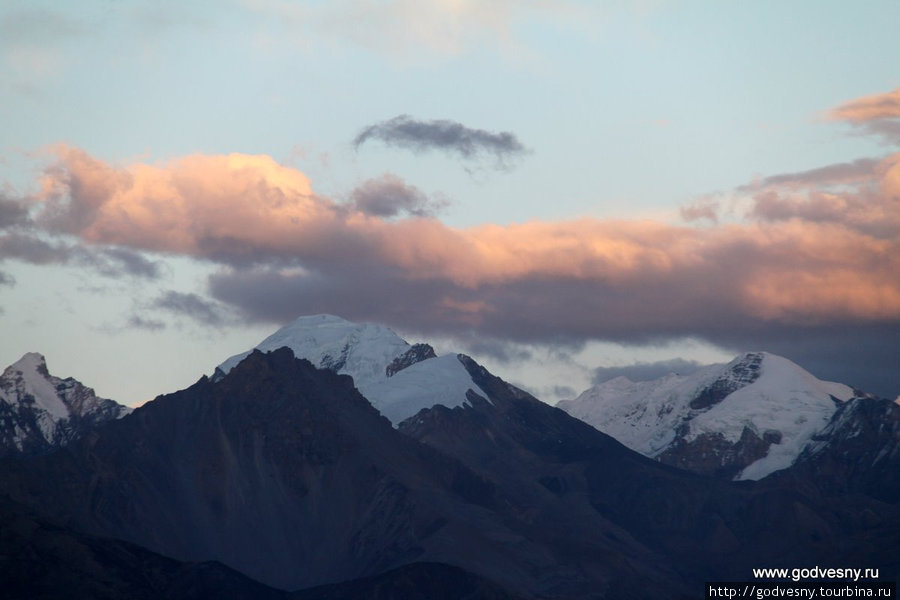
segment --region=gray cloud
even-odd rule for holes
[[[0,194],[0,229],[3,229],[25,224],[29,221],[27,208],[24,202],[6,197]]]
[[[161,262],[148,259],[138,252],[122,247],[108,247],[86,253],[84,260],[95,267],[104,275],[116,277],[126,275],[151,279],[159,278],[161,274]]]
[[[447,202],[433,201],[417,188],[406,183],[398,176],[388,173],[378,178],[365,181],[352,192],[350,199],[354,208],[369,215],[386,218],[395,217],[402,214],[424,217],[435,215]]]
[[[0,286],[9,286],[11,287],[15,285],[16,281],[14,277],[6,272],[0,271]]]
[[[840,381],[886,397],[895,397],[900,391],[895,357],[900,356],[900,322],[889,321],[867,328],[854,319],[834,319],[829,323],[790,323],[754,315],[734,292],[746,275],[746,264],[759,259],[747,255],[747,248],[739,246],[719,256],[719,276],[699,272],[670,278],[648,279],[622,290],[599,282],[545,277],[540,279],[482,286],[473,290],[444,281],[411,280],[388,268],[332,270],[326,273],[284,273],[268,269],[228,270],[210,277],[210,292],[215,299],[239,309],[250,321],[284,323],[302,314],[331,313],[353,320],[378,322],[427,335],[454,337],[467,351],[516,360],[507,350],[516,346],[502,341],[576,346],[588,340],[597,339],[630,344],[671,344],[687,338],[703,339],[734,353],[762,349],[786,356],[822,378]],[[677,360],[664,363],[633,366],[617,371],[635,378],[645,378],[668,371],[686,372],[697,365]],[[613,373],[613,369],[596,373],[596,378]],[[485,343],[473,344],[480,337]]]
[[[129,276],[152,279],[159,278],[161,271],[161,263],[147,259],[139,252],[126,248],[113,246],[95,248],[69,244],[62,242],[49,242],[35,235],[17,232],[0,236],[0,259],[15,259],[37,265],[60,264],[73,264],[92,268],[102,275],[115,278]]]
[[[621,376],[627,377],[630,381],[646,381],[656,379],[672,373],[686,375],[695,371],[703,365],[695,361],[691,361],[680,358],[666,360],[649,363],[645,362],[640,362],[629,365],[617,367],[599,367],[594,369],[592,381],[595,385]]]
[[[739,187],[737,191],[752,191],[763,187],[778,186],[837,185],[865,181],[871,179],[875,176],[875,169],[882,159],[862,158],[851,162],[833,164],[818,168],[799,172],[780,174],[767,177],[758,182]]]
[[[561,400],[572,399],[576,397],[579,392],[572,387],[567,385],[556,385],[551,389],[551,393],[552,393],[556,400]]]
[[[21,233],[11,233],[0,237],[0,259],[12,258],[39,265],[68,262],[71,258],[73,253],[73,247],[68,245],[51,243],[34,236]]]
[[[131,315],[127,320],[126,326],[129,328],[142,329],[149,331],[159,331],[166,328],[165,322],[158,320],[145,318],[138,315]]]
[[[176,315],[186,317],[208,326],[218,327],[226,324],[225,309],[216,303],[196,294],[179,292],[171,290],[166,292],[152,302],[150,307],[164,310]],[[141,322],[155,326],[156,321],[146,321],[136,317],[141,320],[134,323]]]
[[[365,128],[354,138],[354,143],[357,148],[369,140],[379,140],[386,144],[419,152],[438,150],[456,154],[465,159],[475,159],[484,154],[494,155],[498,166],[504,167],[508,159],[525,154],[527,149],[512,132],[494,132],[478,129],[472,129],[452,120],[439,120],[423,121],[414,119],[407,115],[401,115]]]

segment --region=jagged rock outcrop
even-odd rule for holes
[[[27,353],[22,358],[5,369],[0,379],[0,456],[40,454],[57,449],[86,434],[102,423],[120,418],[132,410],[111,400],[97,397],[93,390],[71,377],[63,379],[50,374],[43,355],[36,353]]]

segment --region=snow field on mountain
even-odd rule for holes
[[[396,424],[423,409],[439,404],[452,408],[465,403],[467,390],[471,389],[482,396],[486,395],[473,381],[456,355],[445,355],[420,361],[390,376],[386,367],[412,347],[387,327],[371,324],[356,324],[332,315],[316,315],[299,318],[283,327],[257,345],[256,349],[266,352],[285,347],[291,349],[297,358],[304,358],[321,368],[328,368],[352,376],[357,389],[385,416]],[[217,368],[225,374],[251,352],[247,351],[227,359]]]
[[[761,437],[767,432],[779,432],[781,441],[771,445],[766,456],[749,465],[738,475],[737,479],[759,479],[773,472],[790,466],[814,436],[826,426],[837,408],[835,401],[845,401],[853,397],[853,390],[846,385],[821,381],[787,359],[767,353],[755,353],[762,357],[757,378],[708,407],[691,408],[691,403],[714,383],[727,384],[734,374],[753,354],[741,355],[728,364],[705,367],[687,375],[670,374],[652,381],[633,382],[622,376],[594,386],[573,400],[561,402],[559,407],[612,436],[630,448],[650,457],[657,457],[670,447],[680,432],[687,443],[705,434],[718,434],[731,443],[737,443],[746,427]]]

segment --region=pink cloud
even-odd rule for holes
[[[829,111],[826,116],[833,120],[846,121],[864,133],[877,135],[892,143],[900,143],[900,88],[890,92],[862,97],[845,103]]]
[[[585,294],[571,301],[609,311],[594,320],[615,328],[609,317],[642,329],[648,322],[688,330],[718,315],[766,322],[823,323],[832,320],[900,320],[900,222],[896,219],[900,171],[897,155],[883,160],[865,187],[794,197],[771,185],[757,194],[750,222],[701,228],[648,221],[608,221],[585,219],[454,229],[430,217],[387,220],[315,195],[308,177],[263,155],[190,156],[162,164],[109,165],[73,147],[58,147],[58,162],[46,171],[37,221],[50,229],[76,235],[89,244],[109,244],[212,260],[239,270],[255,264],[275,277],[281,268],[297,266],[326,278],[337,294],[370,294],[380,280],[385,303],[398,302],[397,293],[422,294],[432,318],[456,318],[465,327],[503,317],[512,293],[530,294],[530,301],[518,300],[522,318],[539,320],[555,309],[572,315],[571,330],[590,316],[560,304],[556,292]],[[361,288],[360,270],[379,277]]]
[[[900,118],[900,87],[890,92],[861,97],[847,102],[833,109],[828,113],[831,118],[837,120],[843,120],[857,123],[879,119],[892,118]]]

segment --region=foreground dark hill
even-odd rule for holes
[[[754,567],[772,565],[849,565],[884,568],[884,572],[900,576],[900,512],[896,506],[862,494],[844,494],[841,490],[819,487],[814,470],[800,472],[792,479],[755,482],[731,482],[693,474],[660,464],[631,451],[583,422],[541,402],[487,372],[472,360],[461,358],[487,399],[472,393],[469,405],[452,409],[438,406],[425,410],[399,425],[403,432],[457,458],[507,492],[530,500],[538,514],[549,514],[562,504],[572,514],[598,513],[665,557],[696,593],[703,581],[748,580]]]
[[[600,597],[610,590],[631,590],[630,597],[646,597],[664,590],[679,589],[679,579],[656,555],[597,513],[572,515],[561,505],[542,515],[534,512],[530,499],[508,494],[452,458],[397,431],[355,389],[350,378],[314,368],[285,349],[264,355],[256,351],[217,383],[205,378],[184,391],[159,398],[52,455],[5,463],[0,473],[4,490],[49,518],[77,531],[121,539],[182,561],[218,561],[268,585],[291,590],[374,575],[414,562],[431,561],[454,564],[523,596],[571,598]]]
[[[371,577],[294,592],[287,592],[264,586],[217,562],[184,563],[154,553],[131,543],[79,533],[49,522],[32,511],[4,497],[0,497],[0,574],[4,600],[256,600],[461,600],[517,600],[521,598],[486,580],[457,567],[436,563],[414,563]]]
[[[7,600],[65,599],[71,600],[204,600],[211,598],[222,600],[286,600],[284,593],[257,583],[231,569],[214,562],[184,563],[156,554],[134,544],[75,532],[48,521],[27,508],[4,497],[0,497],[0,578],[3,588],[2,596]]]
[[[688,473],[641,456],[592,427],[500,380],[463,355],[455,357],[474,386],[461,406],[424,409],[394,429],[355,388],[349,377],[318,369],[283,348],[267,354],[254,352],[215,382],[205,378],[184,391],[159,398],[54,453],[0,463],[0,490],[70,535],[111,559],[114,573],[125,541],[143,547],[122,558],[124,564],[157,564],[138,552],[153,552],[173,558],[165,573],[185,573],[192,591],[207,589],[206,569],[194,573],[183,562],[216,561],[279,590],[295,590],[298,598],[376,598],[429,597],[429,590],[449,590],[459,583],[478,598],[679,598],[700,596],[704,580],[748,580],[754,567],[826,566],[883,568],[883,579],[900,574],[900,507],[863,493],[817,485],[812,472],[757,482],[730,482]],[[60,573],[61,581],[75,577],[63,560],[47,573]]]

